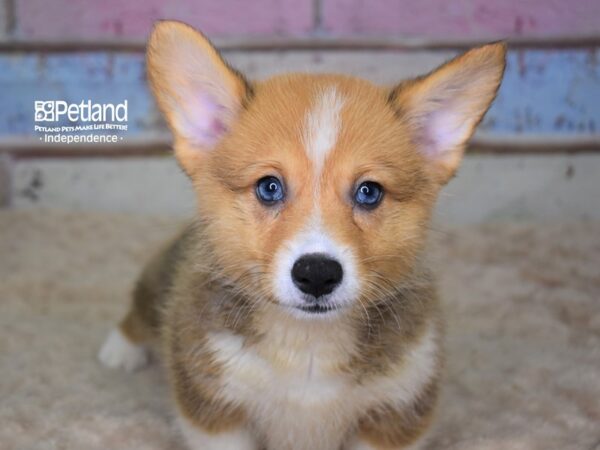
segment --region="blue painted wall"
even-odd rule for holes
[[[505,77],[498,96],[482,125],[482,129],[497,136],[508,133],[525,134],[600,134],[600,52],[596,49],[583,49],[581,50],[523,50],[509,53]]]
[[[128,99],[129,111],[129,130],[124,135],[130,137],[143,137],[162,129],[162,124],[146,86],[143,55],[136,53],[91,52],[63,54],[22,54],[16,53],[0,55],[0,138],[36,137],[34,130],[34,100],[62,100],[78,103],[87,99],[101,103],[118,103]],[[600,55],[598,49],[566,49],[562,50],[517,50],[509,53],[506,76],[498,97],[480,128],[491,136],[537,135],[591,135],[600,133]]]

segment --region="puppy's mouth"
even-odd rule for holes
[[[303,312],[310,314],[325,314],[339,309],[338,305],[326,304],[320,304],[316,303],[311,305],[306,305],[296,306],[297,309]]]

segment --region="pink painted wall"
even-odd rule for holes
[[[576,36],[596,34],[600,33],[600,0],[418,0],[325,0],[323,7],[323,18],[324,28],[331,33],[348,35],[357,34],[401,35],[412,37],[451,38],[476,38],[483,39],[525,36],[531,37]]]
[[[176,1],[154,0],[15,0],[15,36],[21,39],[84,40],[125,38],[142,40],[146,37],[153,21],[162,18],[180,19],[199,27],[212,36],[310,36],[315,34],[333,36],[400,36],[416,38],[489,39],[511,37],[541,37],[586,36],[600,33],[600,0],[337,0],[198,0],[182,0]]]
[[[311,32],[313,24],[312,0],[196,0],[176,1],[154,0],[17,0],[16,8],[18,21],[17,32],[19,36],[32,39],[99,38],[145,38],[149,32],[153,22],[159,19],[177,19],[195,25],[211,36],[223,36],[298,35]]]

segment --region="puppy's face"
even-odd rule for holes
[[[393,88],[383,88],[358,79],[332,75],[286,75],[251,84],[228,66],[204,37],[184,24],[163,21],[156,27],[149,43],[148,62],[150,84],[175,137],[175,150],[178,161],[194,183],[207,240],[221,275],[255,302],[271,302],[302,318],[333,317],[341,311],[359,310],[391,296],[409,274],[424,243],[426,227],[437,193],[457,169],[466,142],[494,98],[504,69],[504,45],[496,44],[476,49],[448,63],[424,78],[405,82]]]

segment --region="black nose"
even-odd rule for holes
[[[343,269],[339,262],[323,254],[316,253],[304,255],[294,263],[291,273],[294,284],[303,292],[311,295],[316,298],[331,293],[339,284],[343,277]]]

